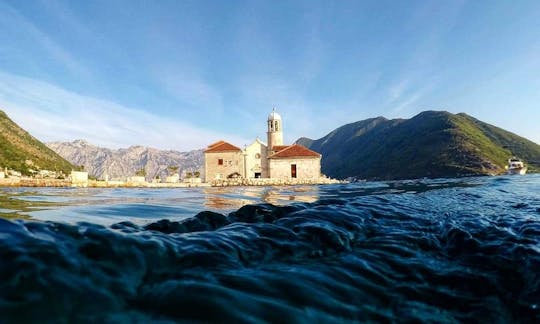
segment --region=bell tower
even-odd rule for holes
[[[283,145],[282,121],[281,117],[275,110],[273,107],[273,111],[269,114],[267,122],[268,131],[267,129],[268,149],[269,153],[273,150],[273,146],[278,145]]]

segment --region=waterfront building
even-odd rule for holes
[[[284,179],[317,179],[321,177],[321,155],[298,144],[288,145],[283,145],[283,122],[281,117],[274,109],[269,115],[267,121],[267,143],[262,142],[259,138],[243,149],[224,141],[219,141],[208,146],[204,153],[204,169],[205,181],[232,178],[261,178]]]

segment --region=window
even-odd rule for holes
[[[275,123],[275,130],[276,132],[279,131],[279,128],[277,120]]]
[[[256,153],[255,156],[256,159],[260,159],[261,156],[260,153]]]
[[[218,159],[218,165],[223,165],[223,159]]]

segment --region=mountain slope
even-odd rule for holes
[[[478,120],[465,114],[454,114],[438,111],[425,111],[410,119],[400,119],[388,120],[382,117],[362,121],[342,126],[320,139],[316,140],[301,138],[296,142],[322,154],[322,172],[330,176],[339,178],[354,177],[366,179],[400,179],[426,177],[450,177],[466,175],[477,175],[502,173],[509,157],[514,154],[523,159],[533,172],[540,170],[540,146],[524,138]]]
[[[46,143],[49,147],[62,156],[76,165],[83,165],[85,169],[89,174],[101,179],[108,175],[110,179],[117,178],[123,178],[134,175],[136,171],[144,168],[147,175],[147,179],[151,179],[157,176],[163,177],[167,175],[167,168],[171,166],[179,167],[178,171],[181,173],[187,171],[200,171],[203,161],[203,157],[202,150],[196,150],[188,152],[182,152],[166,150],[160,150],[152,148],[140,146],[133,146],[126,149],[118,149],[114,150],[93,145],[83,140],[78,140],[71,142],[60,142]]]
[[[0,109],[0,169],[5,167],[28,174],[30,169],[56,170],[68,173],[74,168],[71,164],[16,124]]]

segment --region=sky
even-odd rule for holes
[[[540,143],[540,1],[380,1],[203,1],[59,1],[55,0],[13,1],[0,1],[0,108],[22,127],[44,142],[83,139],[97,145],[114,148],[142,145],[183,151],[202,148],[221,138],[239,146],[250,143],[257,137],[266,140],[266,118],[274,107],[283,116],[284,142],[291,143],[300,137],[320,138],[341,125],[373,117],[409,118],[425,110],[444,110],[455,113],[462,112]]]

